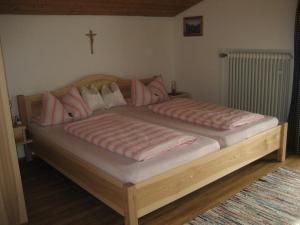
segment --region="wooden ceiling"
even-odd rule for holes
[[[203,0],[0,0],[0,14],[26,14],[49,15],[117,15],[140,16],[155,16],[170,17],[174,16]]]

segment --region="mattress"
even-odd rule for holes
[[[180,129],[180,125],[175,129],[189,135],[197,136],[197,141],[191,145],[178,147],[157,157],[145,161],[139,162],[101,148],[80,139],[65,132],[62,125],[49,127],[42,127],[34,123],[29,126],[29,128],[32,134],[35,139],[45,139],[50,143],[54,143],[68,151],[70,153],[95,166],[121,181],[125,183],[138,183],[184,164],[206,155],[220,150],[219,143],[215,140],[184,129]],[[116,107],[108,112],[117,112],[128,116],[132,115],[133,116],[131,107],[123,106],[125,107]],[[148,116],[147,111],[141,111],[147,119]],[[108,111],[100,111],[95,114],[105,113]],[[158,120],[156,124],[161,124]]]
[[[171,128],[204,136],[209,137],[219,142],[221,149],[238,143],[246,139],[256,135],[269,129],[276,127],[278,124],[278,119],[274,117],[266,117],[254,123],[241,127],[231,130],[218,130],[197,125],[168,117],[154,113],[146,107],[125,107],[121,108],[114,108],[113,110],[127,115],[153,123],[156,123]]]

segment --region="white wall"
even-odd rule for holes
[[[17,16],[1,15],[0,20],[0,34],[2,42],[10,95],[13,100],[14,112],[16,112],[15,96],[19,94],[31,94],[46,90],[52,90],[63,86],[85,75],[97,73],[113,74],[125,77],[146,77],[155,74],[163,74],[168,85],[171,75],[171,52],[172,18],[121,17],[113,16]],[[89,39],[85,35],[90,29],[97,33],[94,44],[95,54],[91,56],[90,51]]]
[[[205,0],[174,18],[129,17],[107,16],[14,16],[4,15],[0,16],[0,35],[2,42],[7,75],[10,94],[13,100],[14,112],[16,111],[15,94],[30,94],[45,90],[50,90],[60,87],[85,75],[95,73],[106,73],[119,75],[125,77],[144,77],[154,74],[160,73],[164,75],[168,87],[170,79],[176,78],[179,89],[191,92],[195,98],[218,102],[220,98],[220,79],[221,73],[220,60],[218,53],[220,49],[235,48],[293,49],[294,22],[297,0]],[[204,37],[183,37],[182,30],[182,20],[184,16],[204,15]],[[90,29],[97,33],[95,44],[95,55],[89,54],[89,42],[85,34]]]
[[[175,18],[174,25],[174,41],[175,53],[174,66],[175,76],[180,89],[190,91],[195,98],[211,101],[216,103],[220,102],[220,89],[221,61],[218,55],[219,49],[234,48],[277,49],[293,49],[294,25],[297,0],[204,0],[204,1],[179,15]],[[183,37],[182,30],[182,19],[186,16],[197,16],[201,14],[204,18],[204,36],[200,37]]]

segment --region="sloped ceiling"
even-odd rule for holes
[[[27,14],[50,15],[117,15],[140,16],[155,16],[170,17],[174,16],[203,0],[0,0],[0,14]]]

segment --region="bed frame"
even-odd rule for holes
[[[103,202],[120,214],[124,216],[125,220],[125,225],[138,225],[138,219],[147,214],[180,198],[204,186],[245,166],[250,163],[271,153],[277,151],[277,160],[281,162],[285,160],[286,154],[287,122],[274,128],[254,136],[239,143],[225,148],[221,151],[210,154],[146,180],[137,184],[125,183],[113,177],[107,173],[84,161],[80,158],[61,148],[54,143],[50,143],[46,140],[33,138],[32,148],[36,154],[69,178]],[[18,95],[18,102],[21,120],[24,125],[28,125],[29,121],[41,111],[42,94],[28,96]],[[117,82],[121,90],[127,98],[130,94],[130,80],[122,79],[115,76],[107,75],[90,75],[72,84],[74,86],[80,87],[94,83],[99,89],[104,83]],[[53,92],[59,98],[68,92],[70,85]],[[153,78],[142,80],[145,83],[150,82]]]

